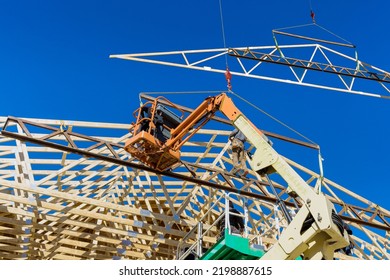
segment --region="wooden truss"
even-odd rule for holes
[[[229,192],[236,205],[247,206],[249,217],[249,239],[258,241],[267,249],[277,240],[287,223],[267,180],[252,171],[245,178],[229,173],[232,168],[230,144],[228,137],[231,129],[203,129],[182,148],[183,163],[170,171],[157,172],[132,159],[123,149],[124,142],[129,136],[129,124],[123,124],[35,119],[0,118],[1,135],[0,140],[0,259],[175,259],[180,240],[202,220],[204,229],[209,230],[203,241],[205,247],[210,247],[215,243],[218,232],[213,223],[224,209],[224,195]],[[314,188],[321,188],[330,198],[339,214],[352,228],[354,249],[352,257],[339,252],[336,257],[342,259],[390,259],[389,243],[390,223],[390,212],[328,179],[321,180],[319,175],[287,158],[288,163]],[[287,185],[276,176],[270,176],[279,195],[293,216],[301,202],[292,198],[285,193]],[[186,241],[189,245],[195,240],[190,238]]]
[[[316,43],[316,44],[276,45],[212,49],[176,51],[164,52],[121,54],[110,55],[110,58],[115,58],[134,61],[219,73],[227,72],[221,65],[225,65],[229,60],[229,70],[232,75],[296,85],[323,89],[373,97],[389,99],[390,95],[389,83],[390,76],[388,72],[360,60],[355,51],[355,57],[330,47]],[[317,76],[318,72],[329,74],[327,79],[321,76]],[[316,39],[317,42],[330,43],[326,41]],[[270,65],[286,67],[272,68]],[[288,33],[276,32],[280,34],[288,35]],[[295,58],[296,55],[305,58]]]

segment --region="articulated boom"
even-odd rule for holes
[[[156,98],[147,110],[147,103],[135,112],[138,113],[137,122],[133,127],[133,137],[126,142],[125,149],[144,163],[159,170],[166,170],[180,161],[180,148],[187,141],[203,126],[213,117],[217,110],[221,111],[231,122],[233,126],[240,130],[255,148],[255,152],[250,161],[251,168],[262,176],[276,172],[288,183],[288,194],[298,198],[302,206],[295,217],[284,231],[276,244],[264,255],[261,259],[295,259],[300,256],[309,259],[333,259],[334,251],[349,245],[349,238],[343,222],[336,213],[333,205],[325,195],[312,189],[272,147],[266,136],[247,119],[224,92],[217,96],[208,98],[186,118],[183,120],[161,105]],[[147,116],[141,112],[149,112]]]

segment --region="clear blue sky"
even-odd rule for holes
[[[131,123],[131,113],[138,105],[138,94],[143,91],[187,91],[224,89],[226,85],[223,75],[110,59],[109,54],[216,48],[223,47],[218,0],[180,1],[73,1],[1,1],[0,17],[1,37],[0,91],[2,100],[0,110],[2,116],[66,119]],[[325,176],[390,210],[390,185],[388,177],[390,150],[389,146],[390,136],[388,121],[390,101],[277,83],[233,77],[233,90],[321,145],[324,160]],[[388,13],[390,6],[389,1],[362,1],[311,0],[318,23],[357,45],[360,59],[386,70],[390,70],[388,30]],[[253,0],[233,1],[223,0],[223,10],[227,47],[273,45],[271,29],[310,23],[310,1],[257,1]],[[243,104],[237,104],[253,120],[259,117],[260,128],[278,133],[285,133],[281,127],[254,112],[251,108]],[[192,107],[197,106],[187,98],[182,99],[184,105]],[[299,155],[293,155],[295,160],[299,162]]]

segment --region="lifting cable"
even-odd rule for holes
[[[262,109],[258,107],[258,106],[254,104],[242,97],[238,94],[232,91],[229,91],[229,93],[235,96],[243,101],[252,107],[270,118],[288,129],[306,140],[314,145],[319,147],[319,145],[307,137],[303,135],[303,134],[292,128],[286,124],[270,114],[266,112]]]
[[[312,2],[313,1],[309,0],[310,11],[310,15],[312,22],[313,23],[307,24],[294,26],[276,29],[272,30],[276,46],[279,51],[278,45],[275,34],[277,34],[296,38],[301,39],[329,44],[356,49],[356,46],[352,43],[331,31],[322,26],[317,23],[316,19],[316,15],[312,6]],[[293,29],[295,28],[306,27],[308,26],[315,26],[319,28],[337,38],[342,41],[343,41],[343,43],[334,41],[324,40],[307,36],[303,36],[292,33],[284,32],[280,31],[282,30]]]
[[[291,131],[319,148],[317,148],[318,152],[319,172],[320,177],[319,177],[321,184],[319,185],[322,185],[322,183],[324,176],[323,166],[322,161],[324,160],[321,154],[321,152],[320,145],[315,142],[309,138],[291,127],[275,117],[268,113],[263,110],[256,105],[242,97],[238,94],[230,90],[229,89],[229,93],[233,95],[258,111],[262,113]]]
[[[310,15],[312,19],[313,23],[317,22],[315,20],[315,14],[312,7],[312,2],[313,1],[309,0],[310,8]]]
[[[275,34],[280,35],[301,39],[318,42],[334,45],[351,48],[356,49],[356,46],[347,40],[338,35],[322,26],[317,23],[313,23],[300,25],[288,27],[280,28],[272,30],[273,36],[275,41],[277,46],[277,43]],[[343,43],[333,41],[320,39],[307,36],[298,35],[293,33],[286,32],[280,31],[283,30],[292,29],[304,27],[308,27],[306,26],[315,26],[334,36],[343,41],[345,42]]]
[[[222,0],[219,0],[219,7],[220,15],[221,27],[223,42],[225,51],[226,49],[225,57],[226,69],[225,76],[227,83],[227,89],[230,91],[232,88],[231,83],[232,75],[229,70],[228,61],[228,54],[227,56],[228,51],[226,45],[226,39],[225,32],[223,15],[222,6]]]

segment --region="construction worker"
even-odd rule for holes
[[[153,119],[153,123],[155,128],[152,132],[153,135],[160,141],[164,143],[166,140],[164,137],[163,133],[164,125],[164,120],[161,111],[157,111]],[[140,114],[141,116],[140,131],[145,131],[149,132],[150,124],[150,122],[152,118],[151,110],[152,110],[150,106],[145,106],[141,108]]]
[[[233,162],[233,166],[234,166],[231,172],[233,173],[242,172],[243,177],[244,176],[248,173],[246,169],[245,145],[246,139],[245,135],[240,131],[238,129],[234,129],[229,136],[229,138],[231,142],[232,152]]]
[[[163,143],[165,143],[166,139],[164,136],[163,132],[164,128],[164,119],[162,113],[162,111],[158,110],[155,115],[153,120],[156,128],[154,135],[157,139]]]
[[[151,117],[151,108],[148,106],[143,106],[141,109],[140,114],[141,120],[142,120],[140,124],[140,131],[148,131],[149,129],[149,125]]]

